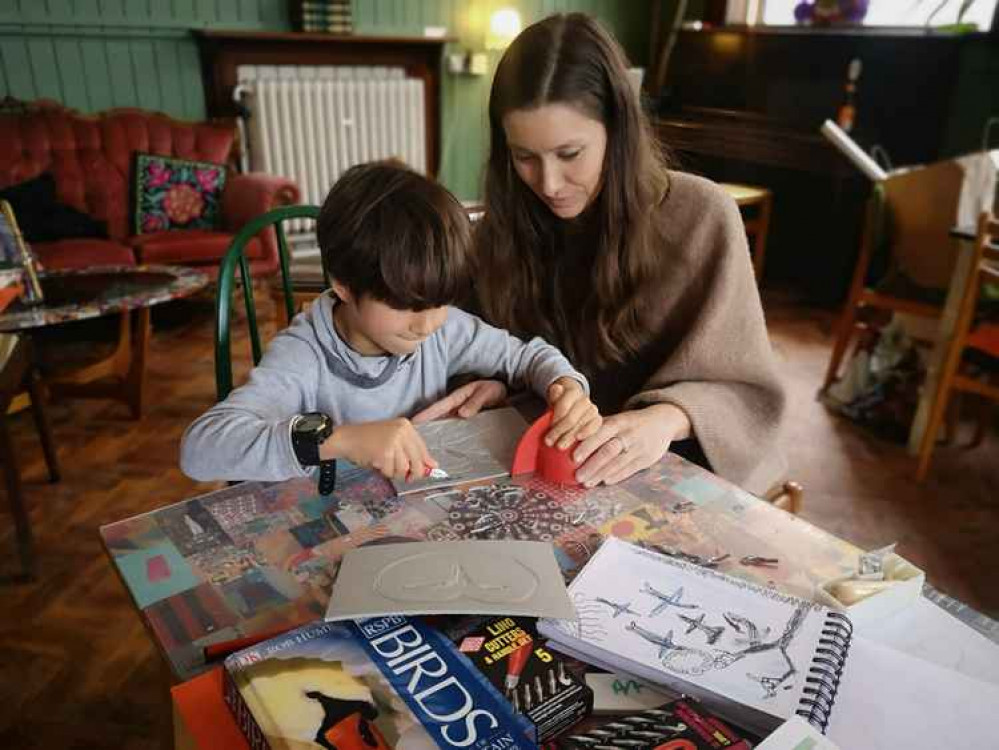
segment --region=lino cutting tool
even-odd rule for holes
[[[754,555],[747,555],[740,559],[740,564],[747,566],[768,567],[772,568],[777,567],[779,562],[778,558],[771,558]]]
[[[520,681],[521,675],[531,653],[533,645],[533,641],[528,641],[511,653],[507,660],[507,671],[504,680],[504,686],[508,694],[514,692]]]

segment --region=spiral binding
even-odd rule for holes
[[[796,714],[802,717],[824,733],[827,726],[849,650],[853,632],[852,624],[847,616],[838,612],[829,612],[823,627],[814,658],[808,670],[808,674]]]

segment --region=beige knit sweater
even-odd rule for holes
[[[624,397],[623,409],[664,402],[678,405],[689,416],[694,432],[716,473],[756,494],[762,494],[785,476],[787,465],[778,445],[778,433],[787,402],[771,346],[753,273],[742,220],[734,202],[718,185],[697,176],[670,172],[670,189],[657,214],[667,240],[662,257],[667,266],[662,290],[659,321],[652,323],[648,347],[633,361],[589,375],[593,379],[595,398],[602,400],[605,385],[613,382],[613,390]],[[603,408],[617,405],[597,403]]]
[[[741,217],[733,200],[713,182],[688,174],[670,172],[670,188],[656,212],[663,236],[661,287],[648,317],[648,341],[639,353],[624,363],[596,369],[575,362],[590,381],[593,400],[604,415],[656,403],[673,403],[685,411],[714,472],[758,495],[764,492],[785,476],[786,465],[776,443],[786,401],[767,334]],[[563,284],[577,295],[576,304],[581,304],[591,283],[591,270],[585,262],[569,266]],[[585,335],[571,326],[555,337]],[[566,341],[556,340],[550,343],[571,351]],[[535,335],[541,331],[519,331],[521,335]]]
[[[596,369],[574,361],[590,382],[592,397],[604,416],[656,403],[672,403],[684,410],[713,470],[719,475],[759,495],[785,477],[786,463],[778,447],[778,434],[785,407],[785,393],[779,379],[752,270],[743,223],[734,201],[715,183],[689,174],[670,172],[670,189],[656,211],[663,235],[661,286],[648,317],[648,340],[639,353],[623,363]],[[582,305],[592,284],[592,268],[583,260],[563,267],[560,286],[574,296],[562,302],[574,309]],[[565,351],[573,351],[564,338],[588,335],[568,321],[555,326],[552,343]],[[539,328],[514,331],[521,336],[545,335]],[[578,251],[579,237],[565,239]]]

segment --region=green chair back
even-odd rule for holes
[[[262,355],[249,263],[245,255],[245,250],[251,239],[265,229],[273,228],[277,242],[284,302],[288,321],[294,316],[293,292],[289,268],[289,252],[282,222],[293,219],[318,219],[319,207],[311,205],[299,205],[276,208],[248,222],[233,239],[221,263],[217,283],[215,331],[215,363],[217,399],[222,401],[233,389],[230,329],[233,298],[237,266],[241,277],[254,365],[258,364]]]

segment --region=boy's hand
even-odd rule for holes
[[[438,467],[437,461],[431,457],[422,438],[408,419],[398,418],[387,420],[338,426],[320,448],[320,458],[344,458],[357,465],[378,470],[389,479],[416,479],[424,477],[430,469]]]
[[[582,385],[575,379],[568,377],[561,377],[549,386],[547,395],[549,404],[553,411],[552,426],[545,436],[545,443],[550,446],[555,445],[562,450],[595,434],[602,424],[602,419],[597,408],[584,393]]]
[[[507,389],[504,383],[494,380],[476,380],[458,388],[442,399],[422,410],[412,418],[414,425],[445,418],[458,417],[465,419],[472,417],[484,408],[500,404],[506,399]]]

